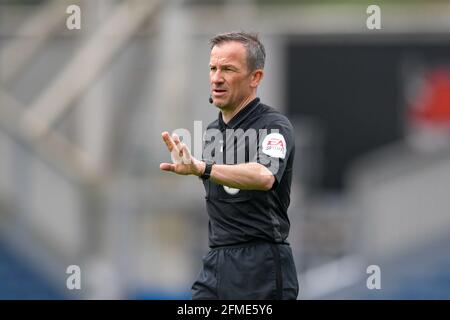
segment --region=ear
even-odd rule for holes
[[[253,88],[257,88],[263,78],[264,74],[264,71],[261,69],[257,69],[252,73],[251,78],[250,86]]]

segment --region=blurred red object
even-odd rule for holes
[[[438,68],[425,74],[424,84],[418,94],[417,98],[409,108],[409,118],[414,122],[435,126],[450,125],[450,68]]]

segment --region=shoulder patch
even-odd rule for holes
[[[265,137],[262,143],[262,152],[270,156],[271,157],[284,159],[286,155],[286,150],[287,148],[285,140],[282,134],[278,133],[271,133]]]

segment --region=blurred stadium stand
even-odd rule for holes
[[[297,144],[296,177],[293,183],[290,216],[292,224],[291,238],[301,286],[299,299],[319,298],[386,299],[450,298],[449,273],[450,261],[448,231],[450,227],[450,138],[445,74],[450,66],[450,4],[445,1],[382,1],[382,30],[366,30],[366,5],[356,1],[274,1],[158,1],[122,0],[27,1],[0,0],[0,239],[0,291],[0,298],[75,299],[180,299],[189,298],[189,288],[200,267],[201,258],[207,249],[207,219],[204,207],[202,186],[197,180],[160,173],[158,164],[169,159],[159,133],[184,127],[194,133],[194,120],[203,121],[203,130],[218,112],[208,104],[208,39],[216,33],[238,29],[260,32],[268,54],[265,78],[259,92],[263,101],[287,113],[295,126]],[[82,9],[82,30],[66,30],[66,6],[78,3]],[[382,267],[382,291],[366,289],[366,268],[373,263]],[[66,290],[67,265],[80,265],[83,279],[80,292]],[[436,111],[445,118],[434,123]],[[426,112],[410,112],[411,108],[425,108]],[[427,100],[430,92],[436,92],[438,98]]]
[[[11,248],[3,243],[0,243],[0,281],[2,284],[0,288],[0,299],[5,300],[28,299],[48,299],[55,300],[64,299],[65,297],[64,293],[55,289],[54,285],[50,282],[48,280],[45,275],[38,273],[29,262],[18,256],[16,252],[12,251]]]

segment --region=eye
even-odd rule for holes
[[[216,71],[217,68],[214,66],[210,66],[210,71]]]
[[[234,67],[228,66],[227,66],[222,69],[227,72],[232,72],[236,71]]]

